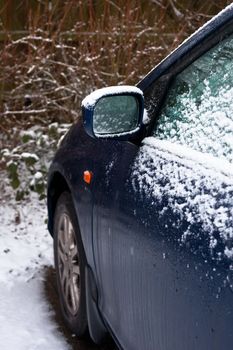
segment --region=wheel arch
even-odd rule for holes
[[[53,236],[54,217],[55,211],[56,206],[58,199],[62,193],[66,191],[71,193],[70,187],[69,187],[68,183],[65,178],[60,172],[56,171],[57,172],[54,172],[50,178],[47,191],[47,197],[48,217],[48,229],[51,235]]]

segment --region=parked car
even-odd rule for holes
[[[72,331],[81,337],[89,333],[93,340],[99,344],[109,332],[120,348],[130,350],[217,350],[232,349],[233,345],[233,6],[230,5],[187,40],[149,73],[136,87],[122,86],[106,88],[95,91],[84,99],[82,105],[82,119],[73,125],[63,140],[50,168],[48,183],[48,227],[54,239],[54,250],[58,289],[63,316]]]

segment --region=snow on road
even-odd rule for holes
[[[29,203],[13,204],[3,200],[1,201],[0,210],[0,350],[10,350],[14,349],[21,350],[50,350],[69,349],[69,346],[58,329],[53,319],[53,312],[46,301],[43,286],[44,282],[43,267],[53,264],[53,257],[52,240],[46,228],[45,220],[47,215],[45,203],[40,202],[35,198]]]

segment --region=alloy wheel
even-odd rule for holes
[[[73,316],[77,314],[79,308],[80,300],[80,261],[78,251],[77,242],[74,231],[72,223],[69,217],[65,212],[60,217],[58,231],[58,267],[59,271],[60,283],[65,303],[67,309]]]

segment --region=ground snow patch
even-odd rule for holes
[[[47,216],[45,203],[41,204],[36,198],[30,202],[15,205],[2,200],[0,211],[0,326],[0,346],[1,350],[17,349],[18,350],[43,350],[47,349],[51,350],[68,349],[68,345],[59,332],[55,323],[52,318],[52,312],[49,307],[43,294],[43,266],[53,264],[52,247],[52,240],[46,228],[45,220]]]
[[[22,280],[15,280],[14,284],[2,283],[0,285],[0,322],[1,326],[0,330],[1,346],[1,350],[8,350],[12,349],[23,350],[52,350],[67,349],[68,347],[66,343],[62,338],[58,331],[54,322],[52,322],[52,316],[44,297],[42,287],[42,280],[38,277],[27,282]]]

